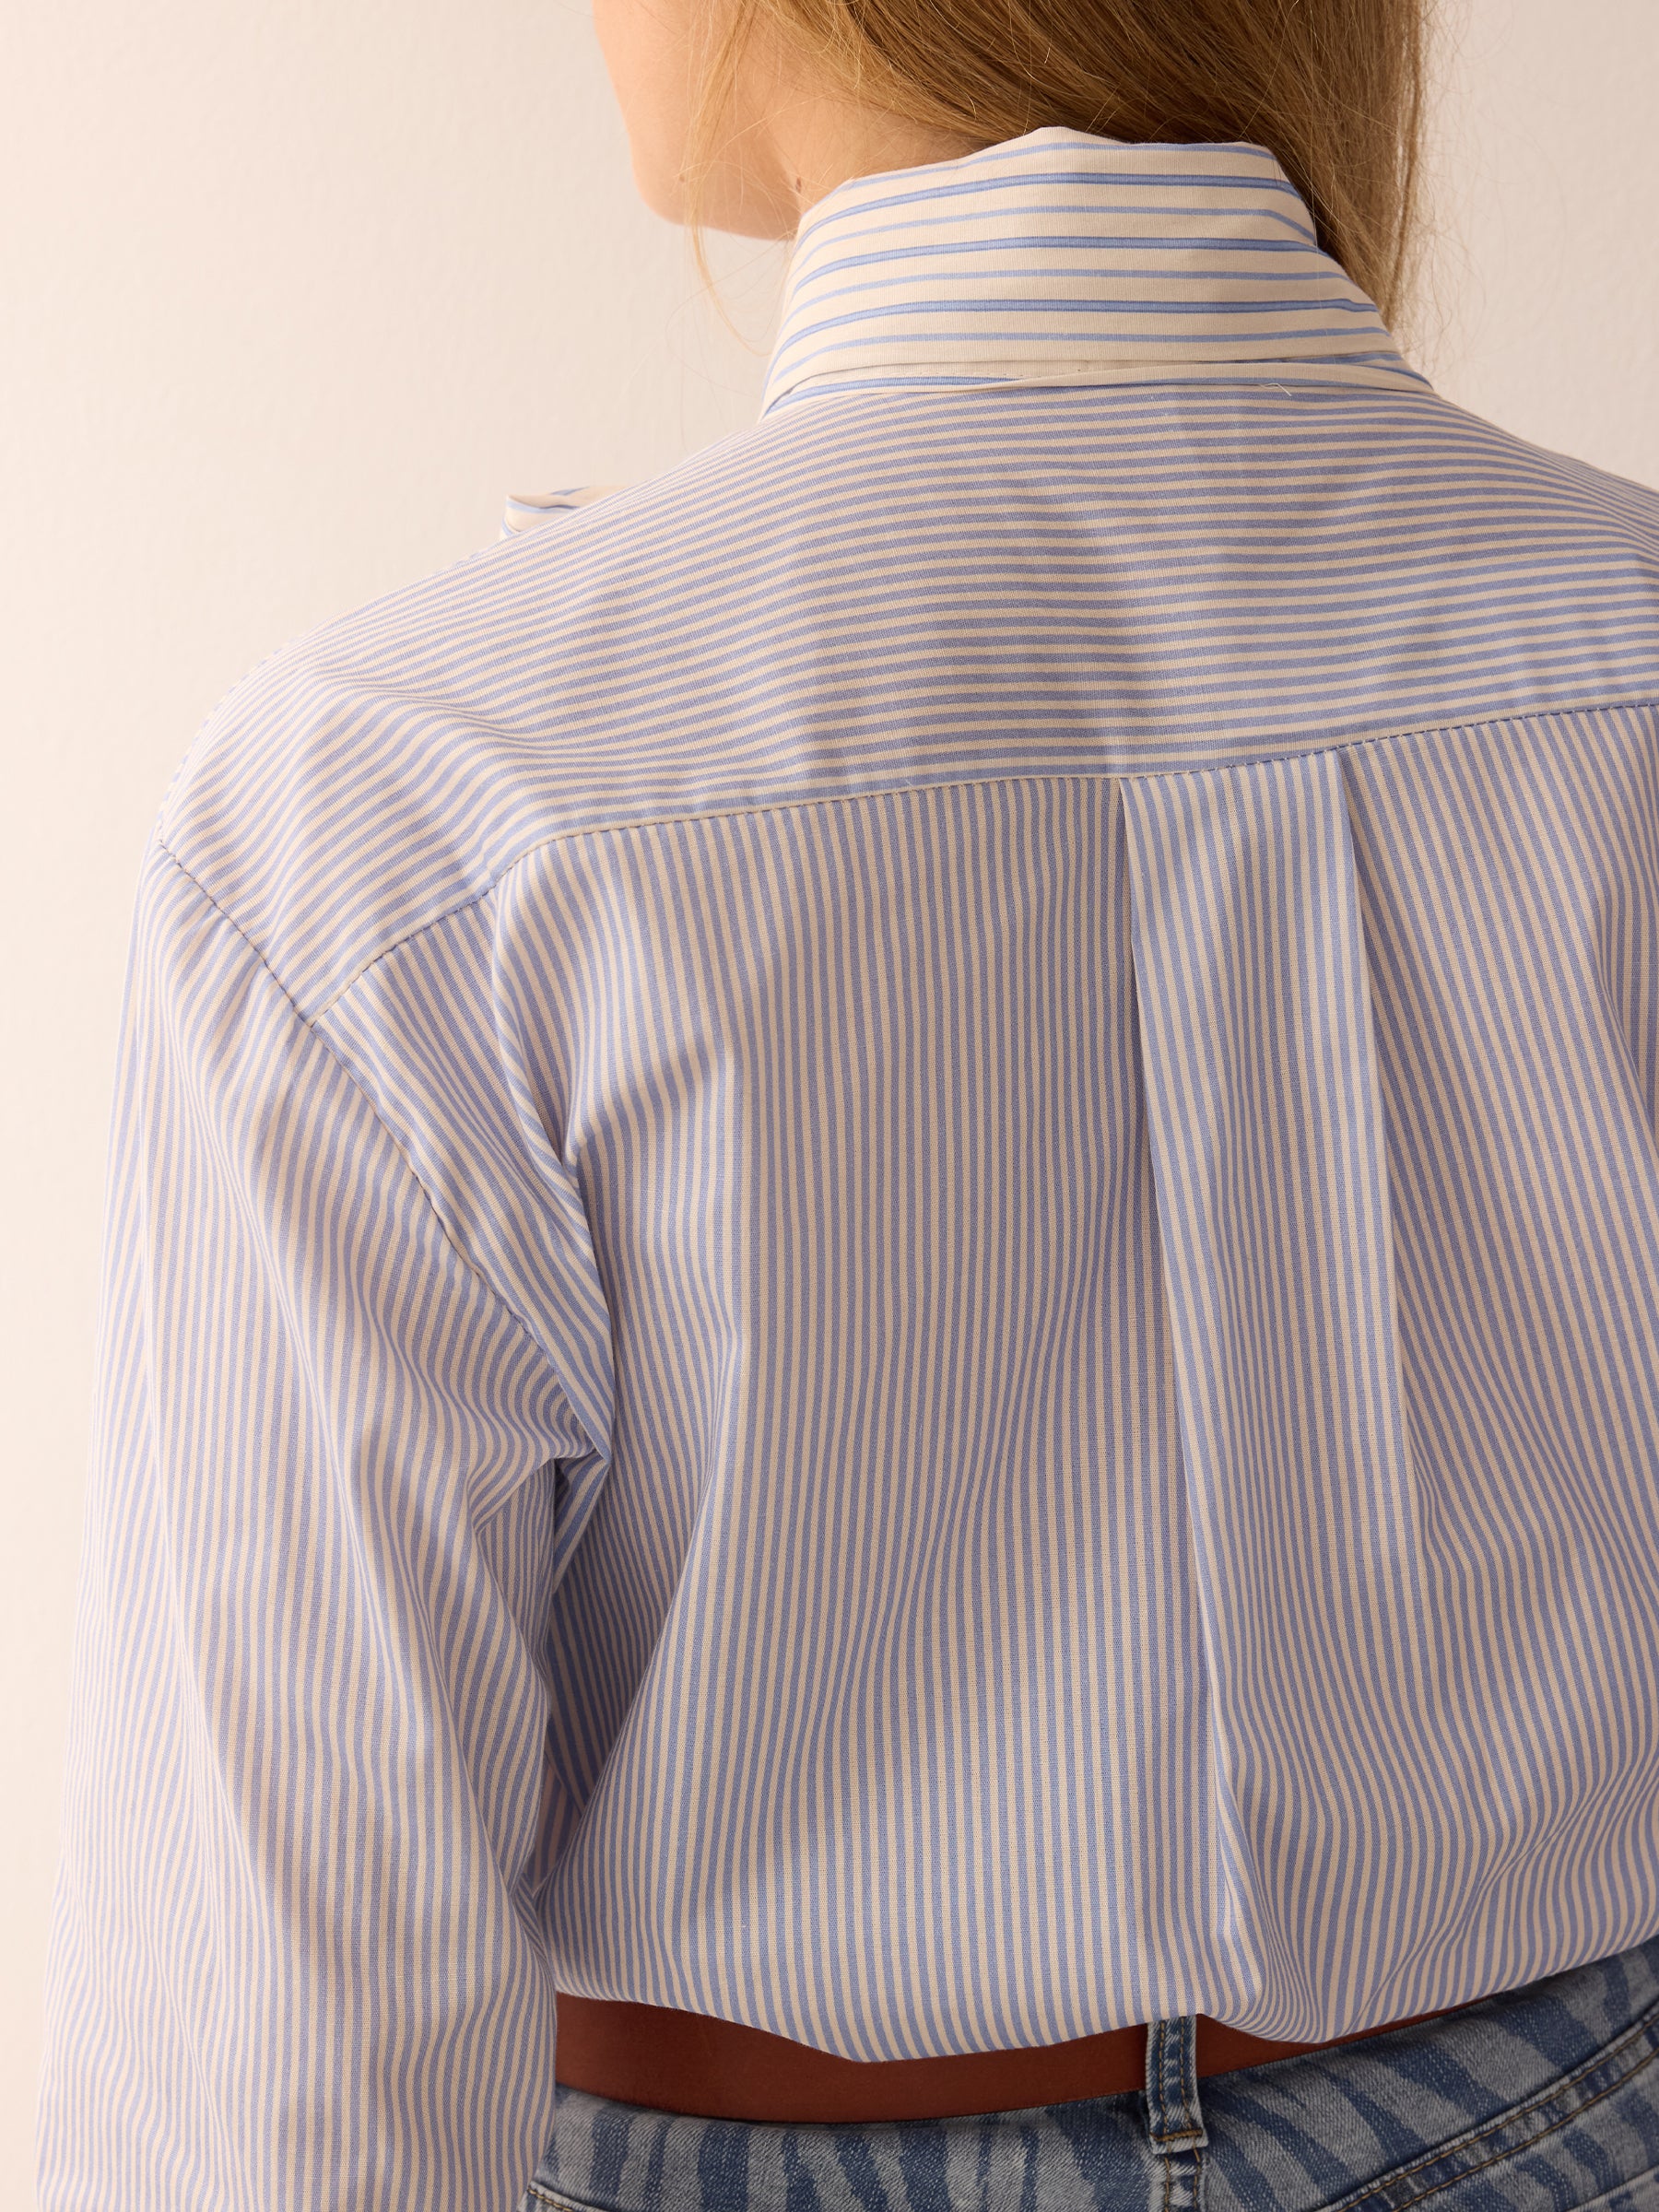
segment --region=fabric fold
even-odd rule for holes
[[[1426,1886],[1412,1841],[1426,1804],[1446,1794],[1428,1639],[1430,1573],[1403,1403],[1387,1155],[1366,957],[1339,750],[1124,781],[1121,786],[1132,884],[1132,940],[1160,1242],[1175,1352],[1182,1449],[1206,1631],[1232,1937],[1251,1983],[1300,1982],[1309,1962],[1331,1958],[1330,1924],[1345,1927],[1354,1979],[1342,2018],[1367,1997],[1367,1959],[1409,1957]]]

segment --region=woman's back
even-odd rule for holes
[[[854,182],[812,211],[760,423],[674,471],[491,548],[274,655],[220,708],[167,793],[139,899],[113,1189],[124,1191],[102,1351],[111,1464],[154,1435],[152,1471],[92,1537],[103,1602],[89,1618],[56,1969],[55,2093],[72,2113],[135,2074],[171,2113],[270,2081],[269,2132],[306,2039],[373,2041],[377,1916],[387,1911],[430,2039],[487,2077],[468,2171],[513,2171],[551,2077],[546,1927],[558,1987],[716,2013],[855,2059],[1006,2048],[1198,2008],[1268,2036],[1312,2039],[1447,2005],[1615,1950],[1659,1926],[1653,1691],[1659,1650],[1659,495],[1520,440],[1441,399],[1402,359],[1261,147],[1117,143],[1052,129],[959,162]],[[76,2010],[175,1896],[211,1897],[213,1941],[182,1942],[173,1994],[83,2035]],[[214,1353],[186,1323],[140,1362],[140,1315],[206,1276],[229,1288]],[[322,1851],[349,1865],[337,1924],[271,1916]],[[283,1484],[250,1493],[186,1477],[276,1439]],[[100,1755],[136,1729],[158,1753],[117,1823]],[[285,2003],[241,2024],[226,1959],[259,1959]],[[273,1788],[282,1747],[309,1746],[315,1783],[299,1802]],[[551,1812],[539,1825],[525,1763],[547,1731]]]

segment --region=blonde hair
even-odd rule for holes
[[[750,34],[759,25],[849,98],[986,147],[1045,125],[1062,125],[1127,141],[1249,141],[1267,147],[1308,206],[1321,246],[1372,300],[1395,335],[1411,302],[1422,231],[1419,197],[1429,0],[718,0],[722,12],[696,87],[687,164],[686,218],[705,282],[700,209],[720,130]]]

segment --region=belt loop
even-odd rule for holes
[[[1161,2212],[1171,2212],[1178,2206],[1203,2212],[1206,2162],[1201,2152],[1209,2141],[1199,2096],[1195,2065],[1196,2016],[1190,2014],[1152,2020],[1147,2030],[1146,2094],[1147,2124],[1152,2148],[1164,2163]]]

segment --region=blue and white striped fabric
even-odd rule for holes
[[[841,186],[803,224],[761,419],[657,478],[520,506],[504,539],[273,654],[210,716],[162,799],[135,897],[112,1142],[93,1453],[41,2122],[44,2208],[507,2208],[534,2172],[554,2119],[557,1989],[695,2008],[864,2060],[1038,2044],[1186,2010],[1300,2041],[1458,2003],[1620,1950],[1659,1930],[1659,496],[1470,415],[1408,371],[1263,147],[1112,143],[1049,129],[975,157]]]
[[[1296,360],[1299,381],[1427,387],[1427,379],[1405,361],[1373,302],[1318,245],[1312,215],[1269,149],[1251,143],[1138,145],[1048,127],[957,161],[853,180],[809,208],[795,235],[784,321],[769,364],[761,412],[798,394],[896,381],[935,385],[1041,376],[1042,381],[1144,382],[1149,369],[1172,382],[1236,377],[1240,364]]]

